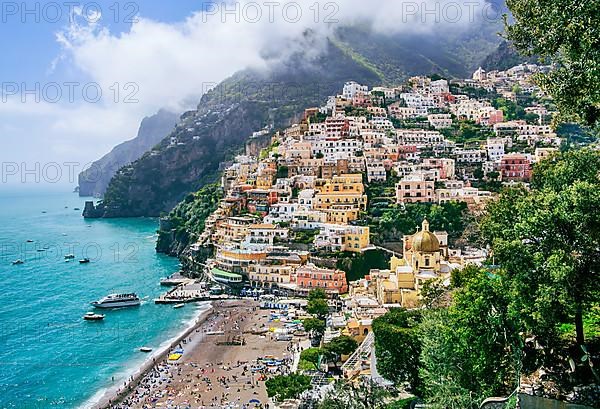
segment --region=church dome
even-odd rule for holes
[[[440,244],[438,239],[433,233],[429,231],[429,224],[427,220],[423,220],[422,230],[413,235],[412,242],[412,247],[413,251],[424,252],[428,253],[440,251]]]

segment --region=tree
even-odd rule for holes
[[[550,94],[560,111],[562,119],[571,118],[588,125],[597,125],[600,118],[600,38],[596,28],[600,26],[600,2],[596,0],[583,1],[561,0],[507,0],[506,4],[512,13],[514,24],[505,15],[505,24],[507,37],[520,52],[526,55],[537,55],[553,61],[557,66],[548,73],[537,75],[535,79],[542,89]]]
[[[447,291],[441,279],[434,279],[432,280],[428,280],[424,282],[422,288],[420,289],[421,301],[422,305],[429,309],[441,307],[444,301],[444,297]]]
[[[310,291],[308,297],[307,312],[323,320],[329,313],[329,308],[327,300],[325,291],[321,288],[317,288]]]
[[[286,376],[279,375],[267,380],[265,384],[266,386],[268,396],[273,398],[278,401],[283,401],[287,399],[297,399],[305,391],[311,388],[311,377],[297,374],[284,375]]]
[[[351,337],[347,336],[341,336],[333,339],[323,347],[323,351],[325,356],[329,362],[333,362],[335,364],[341,360],[342,355],[349,355],[353,353],[358,347],[358,342]]]
[[[371,381],[356,386],[345,382],[337,382],[333,390],[326,394],[322,402],[319,404],[318,409],[382,409],[386,407],[386,399],[389,394],[383,389],[378,386]]]
[[[504,396],[510,393],[518,383],[518,371],[520,367],[521,349],[521,341],[519,336],[520,322],[509,313],[509,306],[511,295],[507,290],[508,286],[501,278],[490,275],[485,271],[476,267],[469,266],[453,275],[452,282],[455,287],[452,296],[452,303],[449,308],[426,311],[419,326],[421,345],[421,353],[419,361],[422,391],[428,403],[432,404],[434,408],[476,408],[484,398],[492,396]]]
[[[321,370],[320,366],[322,358],[324,354],[323,350],[320,348],[307,348],[301,352],[300,359],[305,361],[313,365],[315,370],[319,371]]]
[[[388,313],[375,319],[372,326],[375,337],[375,349],[378,370],[383,377],[397,384],[407,383],[410,390],[415,390],[420,386],[419,371],[420,344],[417,327],[420,317],[420,313],[415,311],[407,311],[403,309],[391,309]]]
[[[515,309],[524,312],[527,329],[534,334],[540,336],[550,345],[556,340],[557,326],[568,319],[575,324],[577,344],[584,345],[583,314],[593,305],[597,305],[600,299],[600,266],[597,261],[600,256],[600,218],[597,210],[600,206],[600,181],[598,174],[600,163],[600,153],[585,149],[561,154],[542,162],[535,167],[531,191],[515,189],[505,192],[498,201],[490,205],[482,224],[482,233],[492,247],[496,259],[513,285]]]
[[[317,318],[308,318],[303,321],[303,325],[304,329],[310,333],[315,337],[319,339],[323,336],[326,328],[326,324],[324,320]]]

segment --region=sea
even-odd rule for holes
[[[85,408],[97,401],[109,390],[121,385],[150,356],[138,351],[143,346],[160,349],[189,326],[207,305],[203,304],[189,304],[180,309],[154,304],[153,300],[166,290],[159,285],[159,279],[179,270],[178,259],[155,253],[156,232],[159,220],[153,218],[97,220],[86,220],[81,216],[85,200],[70,192],[0,191],[0,408]],[[105,311],[106,318],[100,322],[83,321],[82,316],[93,309],[89,303],[108,294],[136,292],[144,300],[139,307]],[[76,259],[65,263],[66,254],[74,254]],[[77,260],[89,257],[90,263],[81,265]],[[25,261],[21,266],[11,264],[18,259]]]

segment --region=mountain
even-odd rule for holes
[[[277,129],[287,126],[307,107],[322,105],[329,95],[338,93],[346,81],[353,80],[371,86],[383,84],[397,84],[410,76],[437,73],[450,77],[464,77],[478,67],[482,60],[496,48],[499,42],[495,27],[487,26],[453,36],[442,33],[427,36],[383,35],[368,27],[348,27],[337,30],[336,34],[322,41],[308,31],[298,42],[303,50],[285,58],[278,55],[265,56],[269,59],[269,68],[263,71],[248,69],[237,73],[203,96],[196,110],[185,113],[173,132],[150,151],[131,164],[120,169],[111,181],[103,200],[97,207],[87,207],[84,216],[89,217],[121,217],[158,216],[170,210],[188,194],[217,179],[220,164],[240,151],[246,140],[253,132],[264,128]]]
[[[521,56],[508,41],[502,41],[495,50],[484,59],[481,65],[481,67],[487,71],[496,69],[499,70],[504,70],[523,63],[534,63],[538,62],[539,57],[535,56]]]
[[[120,168],[133,162],[138,159],[148,150],[157,144],[171,132],[179,119],[177,115],[165,110],[161,110],[153,116],[143,118],[136,137],[115,147],[107,154],[100,159],[96,161],[87,169],[79,174],[79,195],[83,197],[92,196],[103,196],[110,181]]]

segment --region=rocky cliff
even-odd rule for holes
[[[120,168],[131,163],[140,158],[143,154],[154,146],[167,136],[173,129],[179,119],[178,115],[161,109],[157,114],[143,119],[140,126],[136,137],[117,146],[110,152],[94,163],[87,169],[79,174],[79,195],[83,197],[94,196],[103,196],[110,181]]]

